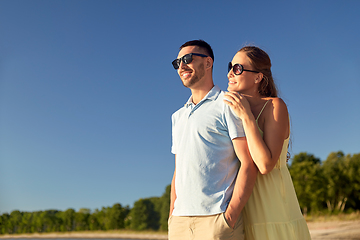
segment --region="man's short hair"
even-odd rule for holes
[[[185,47],[190,46],[197,46],[205,50],[208,56],[210,56],[213,60],[214,62],[214,56],[213,51],[211,47],[208,43],[203,40],[199,39],[200,40],[192,40],[185,43],[180,47],[180,50]]]

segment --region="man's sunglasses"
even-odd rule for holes
[[[251,72],[258,73],[260,72],[256,71],[244,69],[242,65],[240,64],[234,64],[233,66],[231,62],[229,62],[228,67],[228,71],[229,73],[231,69],[233,69],[233,73],[236,75],[240,75],[244,72],[242,71],[245,71]]]
[[[207,55],[195,53],[190,53],[188,54],[187,54],[180,58],[176,59],[173,62],[172,60],[172,64],[174,68],[174,69],[178,69],[180,66],[181,61],[183,61],[184,64],[189,64],[191,63],[193,59],[192,57],[193,55],[203,57],[208,57]]]

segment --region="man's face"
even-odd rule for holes
[[[184,86],[190,88],[190,89],[201,83],[202,82],[200,80],[204,77],[205,73],[205,64],[206,58],[198,56],[193,55],[192,58],[192,62],[188,64],[184,64],[181,60],[180,65],[178,70],[177,70],[181,80]],[[195,46],[189,46],[181,49],[178,55],[178,58],[180,58],[187,54],[191,53],[195,53],[206,54],[199,47]]]

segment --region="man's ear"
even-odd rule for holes
[[[206,68],[212,68],[213,64],[213,61],[211,57],[207,57],[206,62]]]

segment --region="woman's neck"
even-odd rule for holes
[[[251,107],[254,106],[259,105],[257,104],[262,103],[263,100],[261,96],[260,95],[256,95],[242,94],[242,96],[244,96],[248,101]]]

